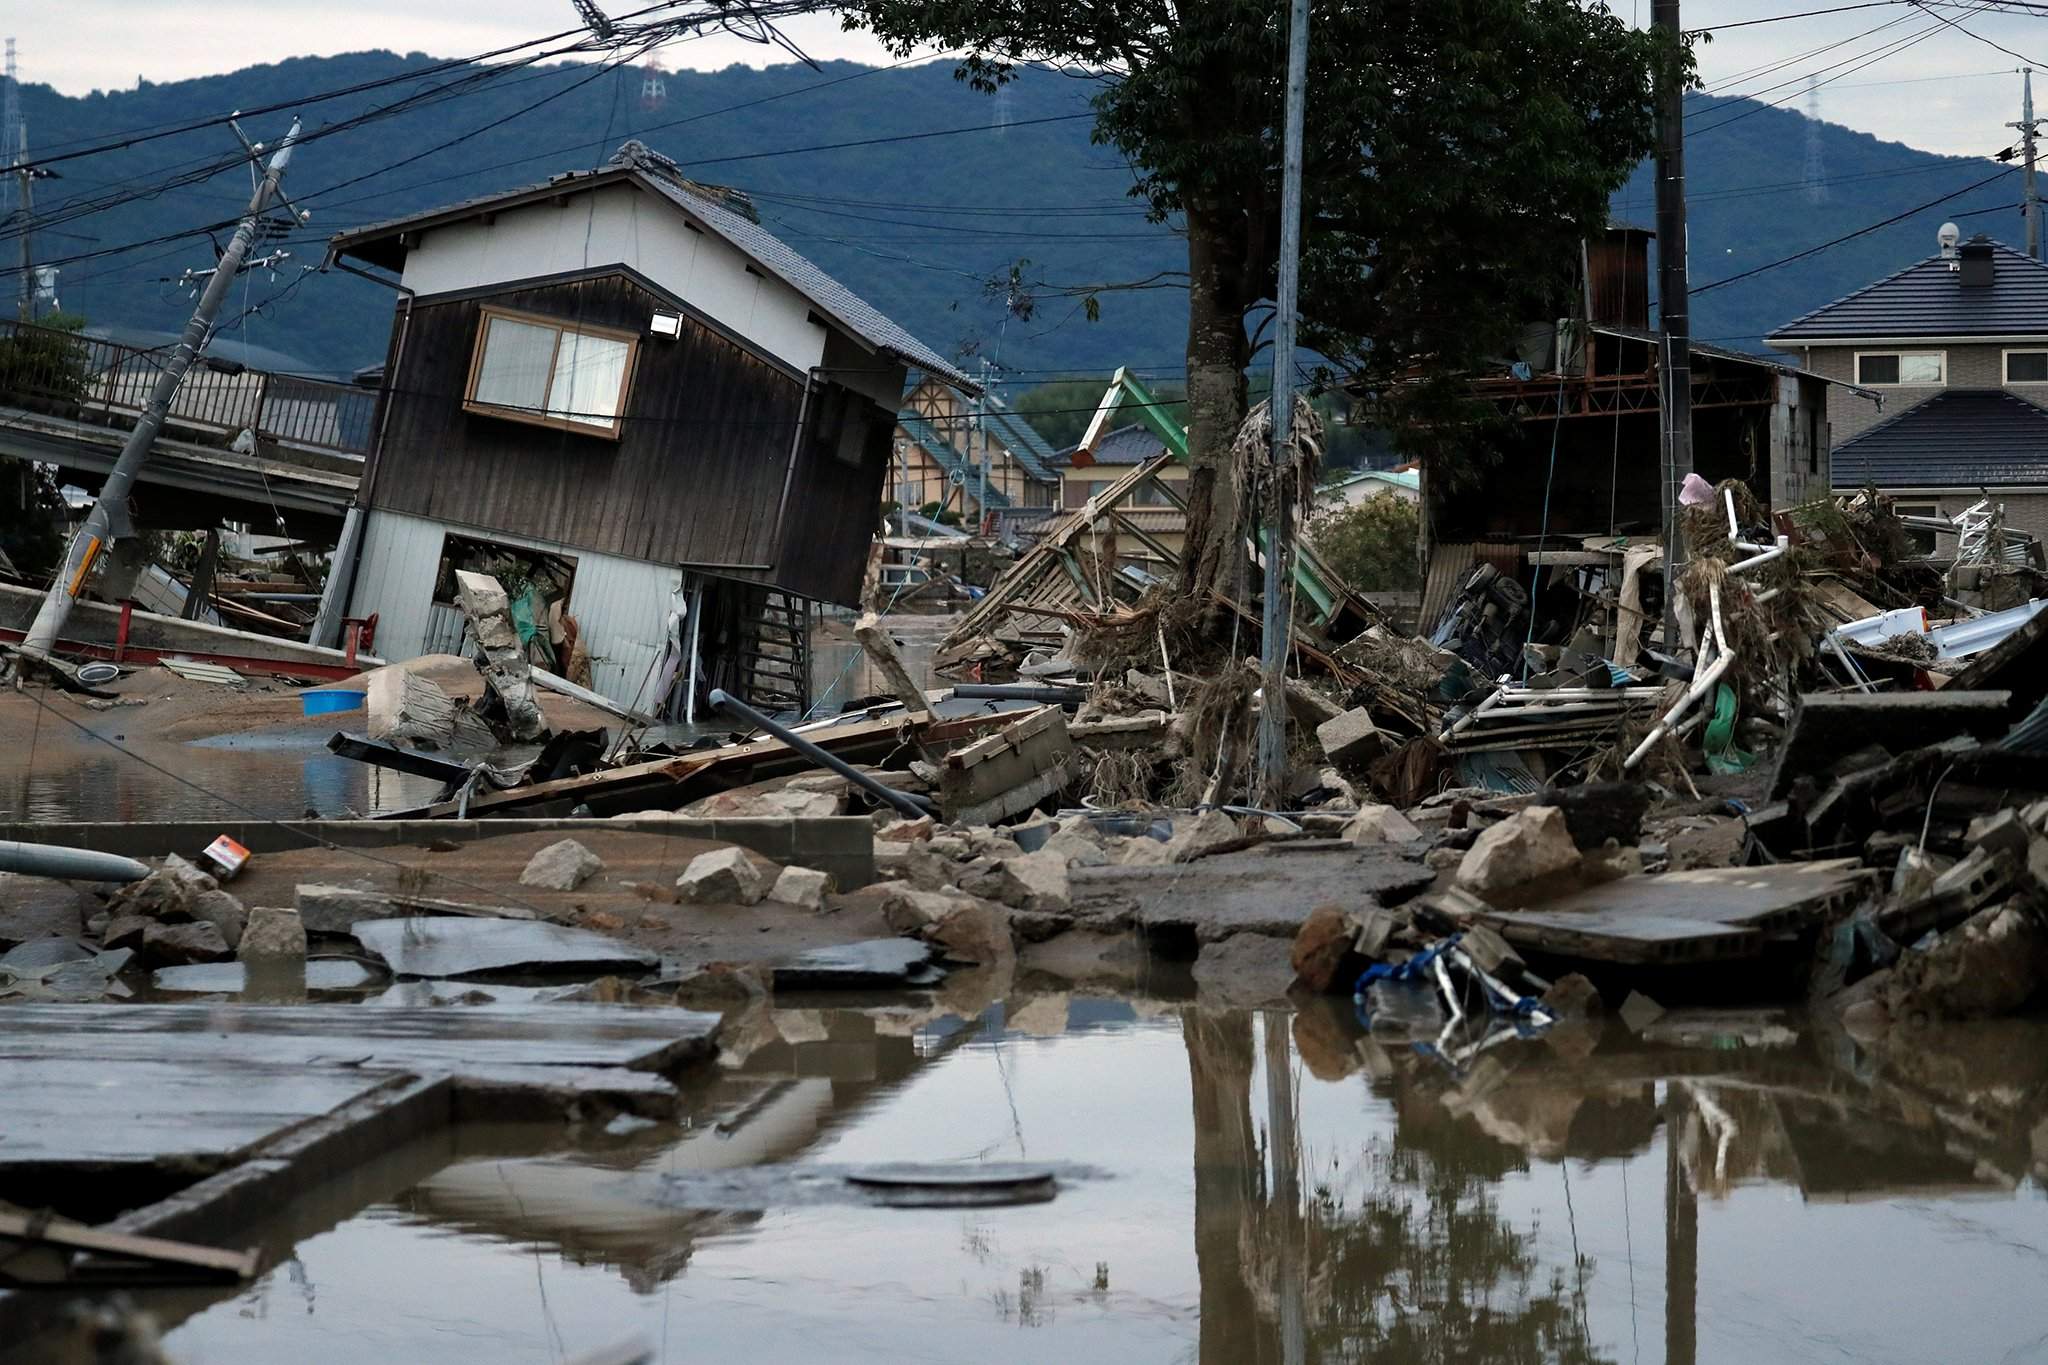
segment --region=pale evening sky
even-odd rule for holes
[[[2048,11],[2001,11],[1973,0],[1881,4],[1720,32],[1700,53],[1702,79],[1710,91],[1806,105],[1805,76],[1818,71],[1822,118],[1938,153],[1984,155],[2007,145],[2013,135],[2002,125],[2019,117],[2019,56],[2048,58]],[[303,55],[322,55],[380,47],[447,57],[465,55],[571,28],[576,14],[568,0],[450,0],[434,5],[398,0],[17,0],[0,24],[19,43],[22,77],[70,94],[131,87],[139,75],[160,83]],[[820,59],[887,60],[878,44],[864,35],[843,33],[834,15],[822,14],[789,21],[784,28],[801,47]],[[788,60],[780,52],[722,35],[668,45],[659,55],[672,70]],[[1690,0],[1683,13],[1688,29],[1837,6],[1846,0]],[[1650,0],[1613,0],[1618,13],[1647,24]],[[645,0],[609,0],[608,11],[623,14]]]

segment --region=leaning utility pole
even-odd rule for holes
[[[2042,235],[2040,225],[2040,205],[2036,180],[2036,139],[2039,122],[2035,119],[2031,94],[2031,68],[2024,67],[2019,70],[2023,77],[2023,107],[2021,121],[2005,125],[2019,130],[2022,137],[2024,204],[2027,256],[2037,260],[2042,258]]]
[[[1656,205],[1659,311],[1661,477],[1665,582],[1664,643],[1667,652],[1679,644],[1676,615],[1678,571],[1684,560],[1679,494],[1693,468],[1686,209],[1683,157],[1683,87],[1676,58],[1684,39],[1680,24],[1680,0],[1652,0],[1652,27],[1671,47],[1657,90]]]
[[[1304,115],[1309,15],[1309,0],[1291,0],[1283,146],[1282,196],[1271,397],[1269,401],[1272,440],[1263,512],[1266,529],[1261,665],[1262,669],[1259,750],[1260,785],[1265,803],[1274,804],[1287,792],[1285,665],[1291,648],[1293,527],[1283,476],[1290,450],[1294,412],[1294,368],[1297,331]]]
[[[126,507],[138,473],[161,428],[184,376],[209,342],[212,323],[243,264],[273,201],[282,198],[278,190],[301,126],[297,119],[273,154],[246,211],[213,272],[179,342],[166,361],[146,405],[84,523],[69,546],[62,569],[46,595],[21,647],[24,653],[45,658],[52,655],[69,612],[100,553],[121,537],[133,534]],[[261,149],[244,141],[253,159]]]

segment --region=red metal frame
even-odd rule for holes
[[[106,645],[59,639],[55,653],[59,655],[134,664],[153,665],[165,658],[185,658],[231,667],[241,671],[329,681],[347,680],[362,670],[351,662],[321,663],[305,660],[283,660],[180,648],[160,649],[122,644]],[[0,641],[19,645],[26,637],[23,631],[0,627]]]

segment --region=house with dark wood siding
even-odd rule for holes
[[[353,618],[377,617],[375,649],[389,659],[462,649],[462,619],[453,602],[453,570],[492,566],[528,601],[541,658],[557,648],[556,671],[571,673],[570,635],[589,659],[590,685],[621,704],[683,717],[716,685],[772,708],[809,704],[807,625],[818,604],[856,602],[891,460],[892,436],[908,370],[974,393],[961,372],[761,227],[742,194],[688,180],[674,163],[630,141],[604,167],[342,233],[331,240],[330,263],[386,280],[398,290],[374,444],[337,563]]]

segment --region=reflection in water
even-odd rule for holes
[[[1060,995],[984,1004],[963,990],[933,1007],[857,1011],[755,1007],[729,1020],[734,1065],[692,1097],[686,1124],[465,1138],[462,1150],[326,1231],[292,1230],[298,1264],[234,1301],[174,1310],[173,1354],[198,1360],[558,1360],[637,1332],[662,1345],[661,1359],[1294,1362],[2027,1359],[2039,1339],[2040,1173],[2048,1157],[2048,1029],[2012,1024],[1862,1049],[1842,1038],[1681,1019],[1651,1037],[1592,1029],[1494,1049],[1464,1063],[1364,1036],[1341,1010],[1256,1014]],[[814,1207],[713,1213],[687,1207],[691,1175],[765,1163],[1019,1158],[1102,1167],[1043,1206],[965,1211]]]
[[[329,817],[378,814],[431,801],[442,785],[437,781],[374,767],[327,752],[323,736],[293,736],[291,747],[237,748],[199,744],[176,746],[160,764],[172,771],[160,771],[119,752],[17,767],[0,779],[0,806],[35,821],[157,821],[259,818],[296,820],[312,810]]]

